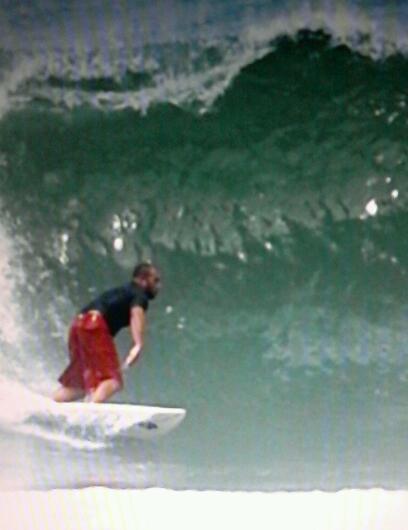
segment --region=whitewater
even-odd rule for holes
[[[188,529],[192,527],[198,530],[234,528],[238,530],[249,528],[261,530],[275,528],[282,530],[342,530],[347,529],[370,530],[376,529],[399,530],[404,528],[408,513],[406,492],[366,491],[344,491],[336,493],[311,492],[307,493],[264,493],[189,491],[181,492],[151,489],[136,492],[109,490],[100,487],[73,491],[25,492],[2,493],[0,497],[0,521],[3,527],[12,530],[41,529],[46,530],[58,528],[62,530],[128,530],[136,528],[143,530],[170,528]]]

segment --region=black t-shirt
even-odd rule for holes
[[[97,310],[101,312],[105,319],[111,332],[112,336],[116,335],[121,328],[129,326],[131,307],[140,306],[146,311],[148,308],[148,296],[141,287],[133,282],[131,282],[122,286],[111,289],[105,292],[82,309],[80,313],[84,313],[90,310]]]

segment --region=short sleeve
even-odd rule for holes
[[[148,307],[148,301],[145,295],[142,293],[137,292],[133,294],[130,305],[130,308],[136,307],[140,307],[144,309],[144,311],[147,311]]]

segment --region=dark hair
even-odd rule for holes
[[[145,276],[149,274],[154,267],[151,263],[147,262],[143,262],[136,265],[133,271],[132,277],[135,278],[140,278]]]

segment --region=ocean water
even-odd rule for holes
[[[408,66],[407,7],[402,1],[211,1],[165,0],[153,2],[57,1],[0,2],[0,451],[2,502],[34,504],[87,501],[89,495],[117,507],[134,496],[136,504],[174,502],[174,524],[217,526],[210,514],[225,505],[220,527],[226,528],[232,501],[242,528],[253,510],[265,515],[256,528],[272,522],[268,507],[290,502],[306,528],[318,528],[314,500],[331,514],[349,512],[351,519],[333,518],[333,528],[400,529],[408,481],[407,450],[408,424],[407,299],[407,186]],[[66,334],[72,315],[100,291],[127,280],[136,261],[152,259],[162,271],[163,290],[149,308],[147,342],[142,361],[127,375],[125,389],[115,401],[187,408],[187,418],[175,432],[154,443],[138,442],[120,434],[113,439],[103,427],[95,433],[28,421],[30,411],[51,393],[67,361]],[[200,523],[191,515],[181,522],[182,502],[198,503],[196,512],[209,513]],[[167,524],[140,508],[140,528],[161,528]],[[128,528],[135,513],[124,508],[127,522],[94,526],[100,528]],[[117,339],[122,356],[131,343],[126,330]],[[16,510],[16,528],[30,528],[20,516]],[[290,528],[286,511],[279,528]]]

